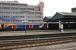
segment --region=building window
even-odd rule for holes
[[[11,3],[11,5],[16,6],[20,5],[19,4]]]
[[[27,4],[18,4],[21,6],[27,6]]]
[[[0,9],[10,9],[10,7],[0,7]]]
[[[2,5],[10,5],[10,3],[0,3]]]
[[[27,10],[27,8],[19,8],[22,10]]]
[[[37,11],[40,11],[40,8],[38,7],[34,9]]]
[[[12,10],[16,10],[20,8],[11,7]]]
[[[37,18],[41,18],[41,16],[36,16]]]
[[[34,10],[34,8],[26,8],[29,10]]]

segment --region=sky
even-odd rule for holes
[[[71,12],[71,8],[76,7],[76,0],[40,0],[43,1],[45,6],[44,9],[44,16],[52,16],[57,12]],[[26,3],[32,5],[37,5],[39,2],[39,0],[16,0],[19,1],[21,3]]]

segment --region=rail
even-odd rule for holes
[[[69,34],[59,34],[55,35],[57,34],[50,35],[52,34],[48,35],[50,34],[44,35],[34,35],[34,38],[31,34],[31,38],[29,34],[29,36],[12,36],[14,37],[8,36],[7,38],[5,37],[1,37],[0,40],[0,50],[5,49],[10,49],[21,48],[34,47],[40,46],[51,45],[59,44],[63,43],[72,42],[76,42],[76,34],[74,33],[70,34],[72,33],[67,33]],[[10,37],[11,37],[11,38],[10,39]],[[29,39],[29,37],[30,37],[30,38]]]

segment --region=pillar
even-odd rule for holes
[[[47,23],[47,30],[48,28],[48,21]]]
[[[63,24],[59,19],[59,30],[60,32],[64,32],[63,28]]]

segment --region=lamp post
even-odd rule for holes
[[[27,21],[25,20],[26,21],[21,21],[24,23],[25,27],[25,34],[26,32],[26,25]]]
[[[27,17],[24,13],[24,20],[22,22],[24,23],[25,27],[25,34],[26,32],[26,27],[28,20],[27,21]]]

